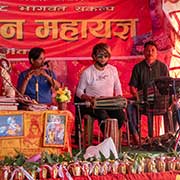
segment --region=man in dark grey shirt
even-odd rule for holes
[[[167,66],[163,63],[161,61],[157,60],[157,48],[156,44],[152,41],[150,41],[145,43],[144,48],[144,53],[145,59],[143,60],[139,63],[134,66],[129,84],[130,88],[130,92],[135,99],[139,101],[139,96],[138,92],[142,90],[143,92],[147,91],[147,88],[152,87],[153,87],[154,83],[154,80],[159,78],[162,77],[169,76],[169,74]],[[129,122],[130,128],[130,132],[133,134],[135,141],[139,141],[139,139],[137,131],[137,118],[135,119],[136,116],[133,116],[134,113],[132,112],[135,108],[135,104],[130,104],[128,107]],[[153,135],[153,114],[151,113],[149,114],[148,115],[148,134],[151,138]],[[146,92],[144,95],[143,93],[144,97],[147,92]]]

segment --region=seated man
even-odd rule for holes
[[[145,99],[143,100],[147,101],[146,93],[144,93],[149,87],[153,87],[154,83],[154,80],[159,78],[162,77],[169,76],[168,69],[166,65],[157,59],[157,48],[156,44],[152,41],[151,41],[144,43],[144,53],[145,59],[140,62],[134,66],[129,84],[130,88],[130,92],[134,98],[135,99],[139,101],[139,96],[138,91],[143,91],[144,95],[143,93]],[[136,142],[138,142],[139,139],[137,131],[137,127],[136,122],[137,124],[136,114],[132,112],[138,110],[136,109],[134,104],[129,104],[128,107],[129,123],[130,131],[133,135]],[[148,134],[151,138],[153,135],[153,113],[148,113]],[[169,127],[167,119],[164,119],[165,131],[166,133],[169,129]]]
[[[89,102],[93,102],[94,98],[101,97],[110,97],[120,95],[122,95],[121,83],[120,82],[117,69],[113,66],[109,64],[108,63],[110,59],[111,55],[110,47],[107,44],[103,43],[98,43],[100,44],[96,44],[93,48],[92,54],[93,64],[91,65],[86,69],[82,72],[79,83],[77,87],[76,96],[80,98],[83,101]],[[120,129],[122,125],[124,120],[124,113],[122,109],[114,110],[93,109],[90,107],[83,106],[82,108],[81,106],[81,115],[88,114],[98,119],[99,124],[102,132],[104,133],[104,124],[103,122],[108,118],[116,118],[118,121],[118,125]]]
[[[18,90],[24,95],[26,95],[35,100],[39,103],[46,104],[51,104],[52,102],[52,89],[50,88],[54,88],[57,89],[59,85],[59,83],[55,80],[56,78],[54,72],[48,69],[44,68],[45,61],[44,63],[45,57],[45,53],[44,49],[37,47],[33,47],[30,51],[28,56],[31,67],[20,74],[18,80]]]

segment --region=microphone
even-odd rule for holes
[[[91,105],[92,104],[88,101],[83,102],[75,103],[73,104],[76,106],[85,106],[90,107]]]
[[[49,66],[50,60],[48,60],[44,62],[42,66]]]

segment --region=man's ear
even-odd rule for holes
[[[94,60],[96,60],[96,57],[93,53],[92,58]]]

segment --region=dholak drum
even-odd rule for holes
[[[117,150],[118,153],[119,149],[119,135],[118,120],[116,119],[112,119],[108,118],[110,119],[106,119],[105,124],[105,130],[104,134],[105,138],[111,137],[113,140]]]

